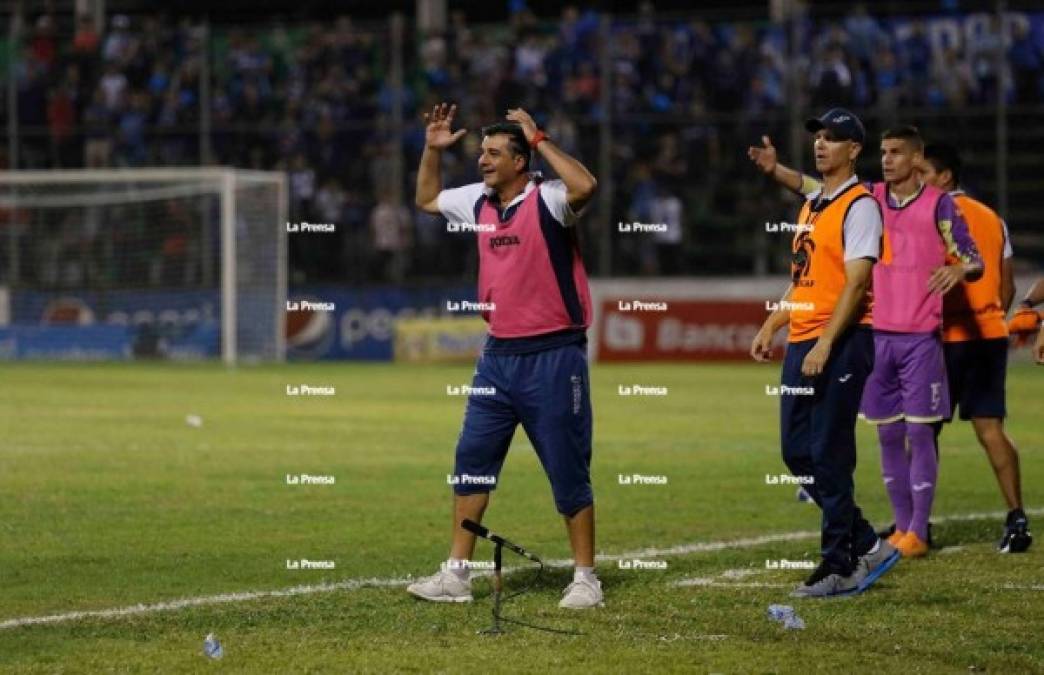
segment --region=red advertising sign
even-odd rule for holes
[[[744,300],[670,300],[655,302],[615,299],[603,301],[599,330],[598,360],[603,361],[685,361],[750,359],[749,350],[754,337],[768,313],[764,302]]]

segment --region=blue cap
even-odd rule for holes
[[[805,121],[805,128],[810,132],[815,133],[822,129],[827,129],[836,140],[848,140],[856,142],[862,145],[865,141],[865,130],[863,124],[855,114],[843,108],[833,108],[818,118],[812,118]]]

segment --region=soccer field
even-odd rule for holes
[[[476,581],[476,603],[450,606],[420,603],[402,590],[408,575],[431,574],[447,554],[450,504],[447,480],[465,401],[445,388],[470,382],[472,366],[294,365],[226,370],[218,366],[17,364],[0,366],[0,670],[17,672],[96,671],[191,672],[214,668],[260,672],[588,671],[593,672],[841,672],[1044,672],[1044,542],[1040,541],[1044,501],[1044,368],[1014,364],[1009,371],[1009,430],[1021,450],[1025,499],[1039,540],[1026,555],[1001,556],[992,549],[1001,532],[1003,504],[987,460],[966,423],[944,432],[934,534],[939,548],[926,560],[905,561],[861,597],[823,601],[792,601],[788,592],[807,572],[767,569],[766,561],[817,559],[819,512],[795,499],[795,487],[768,484],[765,478],[787,472],[779,457],[777,402],[764,387],[779,381],[777,365],[597,366],[592,369],[595,433],[593,470],[605,608],[579,614],[556,608],[571,573],[567,567],[550,568],[536,588],[506,605],[505,615],[583,634],[555,635],[514,626],[499,638],[475,635],[490,623],[489,581]],[[566,559],[569,549],[544,476],[524,434],[519,429],[485,523],[547,559]],[[873,433],[860,422],[857,497],[876,526],[890,521]],[[765,617],[771,603],[793,604],[808,628],[790,632]],[[619,397],[618,385],[667,386],[667,396]],[[220,664],[201,655],[203,637],[213,631],[226,649]],[[288,397],[286,386],[335,386],[331,397]],[[334,485],[287,485],[287,474],[334,476]],[[667,485],[624,485],[618,476],[666,475]],[[335,562],[335,570],[286,569],[300,559]],[[526,570],[507,576],[508,591],[522,588],[533,576]],[[625,569],[633,560],[666,560],[667,569]],[[475,558],[488,560],[492,546],[480,540]]]

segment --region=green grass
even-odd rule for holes
[[[469,382],[471,366],[305,365],[225,370],[217,366],[9,364],[0,369],[0,620],[370,577],[384,578],[431,573],[447,552],[451,458],[461,419],[464,399],[445,396],[446,385]],[[667,571],[635,571],[600,565],[608,604],[595,612],[570,614],[555,607],[569,571],[553,569],[533,592],[509,603],[506,613],[529,621],[580,630],[583,636],[555,636],[517,627],[498,639],[474,635],[489,622],[489,582],[476,581],[477,603],[465,607],[415,602],[399,588],[367,588],[185,608],[173,611],[0,629],[0,670],[18,672],[147,671],[412,672],[476,670],[634,672],[962,671],[1044,672],[1044,558],[1040,541],[1027,555],[1002,557],[992,551],[998,520],[950,521],[937,526],[936,537],[947,548],[923,561],[904,562],[870,592],[856,598],[796,605],[808,628],[789,632],[764,618],[768,604],[783,602],[802,572],[765,570],[766,559],[815,557],[815,539],[669,557]],[[595,414],[594,480],[598,511],[598,550],[607,554],[818,528],[818,513],[794,499],[794,488],[765,485],[765,474],[780,474],[776,401],[763,392],[778,376],[777,368],[746,365],[597,366],[592,371]],[[543,472],[520,429],[486,522],[549,559],[570,556]],[[937,516],[1002,510],[1003,504],[986,460],[967,424],[958,424],[944,433]],[[1009,372],[1009,430],[1022,450],[1023,486],[1029,507],[1044,505],[1043,423],[1044,371],[1014,364]],[[872,520],[883,525],[890,519],[872,432],[861,423],[857,497]],[[621,382],[669,386],[667,397],[627,398],[615,395]],[[335,398],[287,398],[287,384],[336,385]],[[286,473],[334,474],[334,486],[287,487]],[[668,486],[619,486],[617,474],[667,474]],[[336,561],[334,571],[288,571],[284,561],[302,558]],[[201,657],[202,637],[215,631],[227,650],[221,663]],[[699,577],[717,585],[676,586],[674,582]],[[529,581],[529,572],[509,577],[509,590]],[[200,429],[185,423],[191,413],[204,418]],[[491,552],[480,542],[477,558]]]

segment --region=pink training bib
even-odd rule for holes
[[[528,337],[569,329],[587,329],[592,317],[590,291],[581,257],[567,229],[553,217],[541,200],[540,191],[536,186],[515,209],[508,209],[508,219],[502,222],[497,210],[487,198],[483,200],[477,214],[477,223],[496,223],[495,232],[478,232],[479,262],[479,302],[493,304],[493,311],[483,311],[482,316],[490,324],[490,333],[497,338]]]
[[[897,332],[932,332],[941,329],[943,295],[928,290],[928,281],[934,271],[945,264],[946,254],[945,244],[936,224],[936,207],[945,193],[929,185],[923,186],[921,194],[902,207],[896,208],[889,205],[886,183],[874,183],[873,193],[881,208],[884,219],[884,252],[881,260],[873,267],[873,291],[874,295],[873,328]]]

